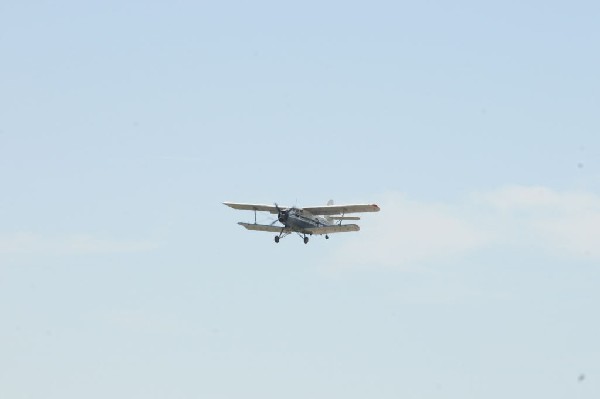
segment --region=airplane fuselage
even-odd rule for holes
[[[286,226],[284,227],[300,231],[307,228],[322,227],[327,226],[331,226],[332,224],[328,219],[322,216],[317,216],[305,211],[298,209],[293,208],[289,210],[287,215],[287,219],[281,222]]]

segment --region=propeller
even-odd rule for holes
[[[275,206],[278,212],[278,215],[277,220],[272,223],[273,224],[277,221],[285,225],[287,220],[289,216],[289,209],[287,210],[283,210],[279,207],[277,203],[274,203]]]

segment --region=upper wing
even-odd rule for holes
[[[359,226],[355,224],[347,224],[343,225],[337,225],[318,227],[310,228],[306,228],[302,230],[303,233],[310,234],[328,234],[346,232],[351,232],[360,230]]]
[[[309,212],[314,215],[333,215],[368,212],[379,212],[380,208],[375,204],[350,204],[348,205],[330,205],[302,208],[302,209]],[[269,212],[272,214],[278,214],[277,206],[272,205],[241,203],[224,202],[224,204],[234,209],[243,210],[260,211]],[[284,210],[290,208],[285,206],[280,206],[279,208]]]
[[[244,227],[249,230],[262,231],[278,233],[282,232],[282,228],[285,231],[289,231],[289,229],[272,225],[266,225],[254,224],[250,223],[238,222],[238,224]]]
[[[380,208],[375,204],[352,204],[348,205],[328,205],[324,206],[308,207],[302,209],[309,212],[314,215],[333,215],[354,213],[371,212],[379,212]]]
[[[224,202],[224,204],[234,209],[242,210],[261,211],[269,212],[273,214],[279,214],[276,206],[272,205],[250,204],[244,203],[240,203]],[[280,209],[287,209],[287,207],[280,207]]]

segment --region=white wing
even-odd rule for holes
[[[314,215],[336,215],[353,213],[374,212],[379,212],[380,208],[375,204],[350,204],[346,205],[331,205],[310,207],[300,208]],[[269,212],[272,214],[278,214],[277,206],[272,205],[258,204],[242,203],[224,202],[223,204],[228,206],[234,209],[241,210],[260,211]],[[286,206],[280,206],[279,208],[283,210],[290,209]]]
[[[328,234],[346,232],[352,232],[360,230],[359,226],[355,224],[346,224],[344,225],[336,225],[320,227],[302,229],[302,232],[308,234],[315,234],[319,235],[324,234]]]
[[[375,204],[351,204],[347,205],[331,205],[301,208],[309,212],[314,215],[334,215],[354,213],[371,212],[379,212],[380,208]]]
[[[244,227],[249,230],[270,232],[279,233],[284,229],[284,232],[290,232],[291,230],[280,226],[268,225],[254,224],[250,223],[238,222],[238,224]]]
[[[240,203],[224,202],[223,204],[228,206],[234,209],[240,210],[244,210],[259,211],[269,212],[273,214],[278,214],[277,208],[273,205],[253,204],[244,203]],[[280,206],[280,209],[287,210],[287,207]]]
[[[237,223],[249,230],[270,232],[277,233],[285,232],[288,233],[295,231],[306,234],[314,234],[318,235],[358,231],[360,230],[359,226],[355,224],[337,225],[319,227],[299,229],[285,228],[281,226],[267,225],[239,222]]]

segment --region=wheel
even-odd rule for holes
[[[325,239],[329,239],[329,236],[327,235],[325,235]]]
[[[274,243],[279,243],[280,237],[279,236],[275,236],[274,241],[276,242]]]
[[[304,237],[304,243],[307,244],[309,240],[309,238],[308,237]]]

